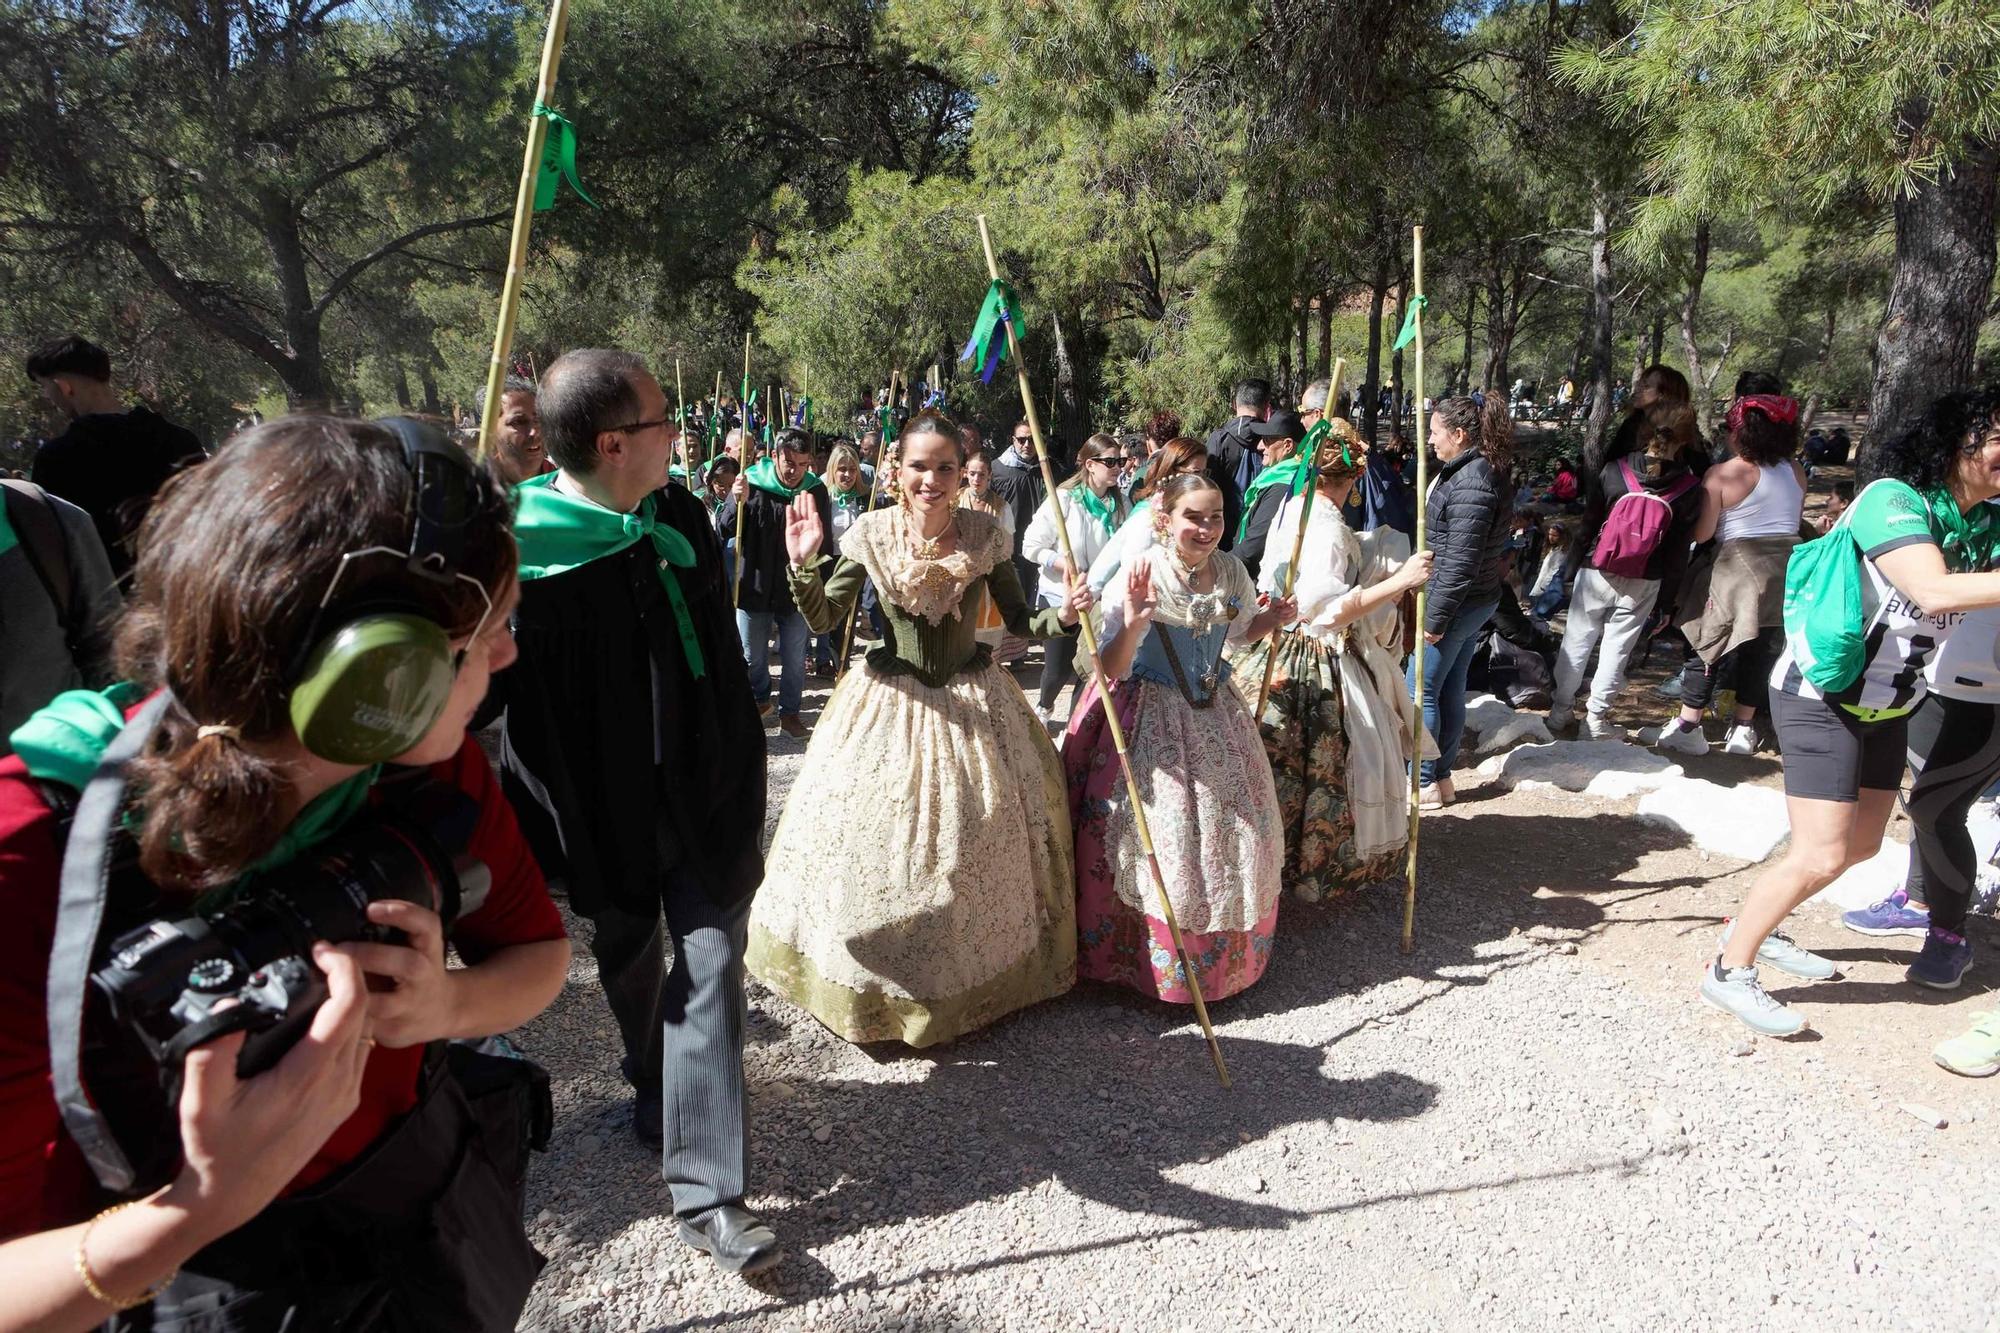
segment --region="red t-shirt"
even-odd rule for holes
[[[0,760],[0,912],[8,926],[0,932],[0,1238],[73,1223],[87,1217],[95,1183],[79,1151],[63,1129],[52,1090],[46,1020],[46,971],[53,939],[62,853],[53,816],[19,757]],[[469,735],[454,758],[431,769],[434,778],[456,785],[477,803],[481,814],[467,851],[492,869],[492,886],[483,906],[455,922],[451,937],[463,956],[476,959],[506,946],[563,938],[566,930],[484,753]],[[357,1111],[326,1142],[288,1189],[310,1186],[359,1154],[415,1104],[424,1048],[377,1048],[368,1057]]]

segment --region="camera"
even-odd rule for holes
[[[113,1021],[135,1035],[173,1080],[187,1051],[232,1031],[249,1032],[236,1062],[239,1076],[248,1077],[269,1068],[302,1036],[327,992],[324,978],[309,956],[312,942],[401,942],[403,933],[371,924],[365,912],[371,902],[400,898],[436,911],[446,925],[481,906],[491,885],[490,870],[480,862],[445,850],[464,845],[477,821],[477,806],[459,790],[428,783],[411,803],[372,808],[355,824],[211,910],[160,916],[118,936],[90,979]]]

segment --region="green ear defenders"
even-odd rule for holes
[[[480,591],[490,615],[492,601],[478,581],[460,572],[465,526],[477,507],[477,481],[471,463],[436,427],[399,416],[377,422],[397,436],[412,477],[411,532],[407,551],[375,546],[344,555],[305,635],[306,650],[291,676],[290,719],[308,751],[334,763],[367,765],[385,762],[415,746],[436,722],[449,698],[458,667],[446,632],[408,597],[376,596],[342,606],[328,618],[336,595],[355,561],[374,558],[400,558],[411,575],[432,583],[468,582]]]

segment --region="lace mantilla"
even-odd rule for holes
[[[899,507],[875,511],[858,517],[839,543],[842,556],[862,564],[885,598],[908,614],[936,626],[961,614],[967,588],[1011,555],[1012,543],[998,519],[975,509],[956,510],[958,550],[933,560],[920,557],[912,548],[916,527]]]

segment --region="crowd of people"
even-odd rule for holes
[[[1652,741],[1672,753],[1707,753],[1704,714],[1725,680],[1735,688],[1726,752],[1753,753],[1768,722],[1781,749],[1794,837],[1721,936],[1700,993],[1762,1033],[1801,1026],[1759,983],[1759,965],[1814,978],[1835,970],[1778,929],[1789,911],[1877,848],[1909,758],[1917,842],[1909,888],[1845,920],[1857,931],[1923,936],[1909,979],[1951,989],[1972,963],[1964,923],[1978,874],[1965,817],[2000,772],[2000,390],[1950,394],[1876,456],[1876,478],[1817,531],[1805,526],[1797,404],[1765,376],[1739,382],[1724,441],[1703,441],[1684,378],[1662,366],[1643,374],[1603,448],[1531,486],[1500,394],[1424,403],[1434,479],[1416,495],[1412,450],[1363,438],[1323,381],[1289,404],[1247,379],[1205,442],[1170,414],[1065,446],[1019,421],[999,449],[937,402],[868,401],[845,436],[746,402],[673,406],[641,356],[584,348],[504,385],[486,460],[431,423],[300,414],[252,424],[213,450],[115,395],[104,352],[74,337],[35,354],[28,373],[72,424],[7,495],[0,544],[34,575],[1,582],[0,877],[18,912],[0,1007],[0,1327],[511,1328],[541,1265],[519,1219],[527,1154],[548,1135],[547,1077],[502,1039],[555,998],[571,955],[552,880],[589,936],[640,1139],[657,1149],[681,1239],[735,1273],[776,1264],[781,1238],[747,1207],[746,973],[847,1041],[939,1045],[1093,979],[1175,1006],[1239,994],[1265,973],[1284,898],[1323,904],[1403,873],[1412,800],[1448,807],[1473,672],[1542,688],[1551,722],[1601,742],[1626,739],[1610,715],[1633,657],[1656,640],[1680,644],[1679,709]],[[348,932],[299,903],[313,876],[383,885]],[[213,997],[260,1005],[285,978],[309,978],[293,1019],[248,1037]],[[767,727],[807,744],[767,849]],[[2000,1031],[1990,1015],[1936,1053],[1961,1074],[2000,1070]],[[179,951],[147,1029],[126,980],[169,945]],[[1032,700],[1007,668],[1040,643],[1042,673]],[[811,674],[835,681],[810,730],[803,702]]]

